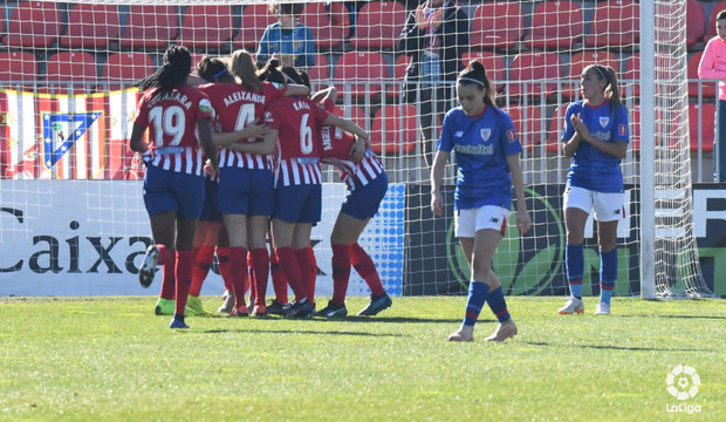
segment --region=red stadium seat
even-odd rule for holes
[[[315,65],[307,70],[308,75],[312,86],[312,90],[316,91],[325,87],[322,85],[330,80],[330,67],[326,56],[320,53],[315,53]]]
[[[406,8],[401,4],[395,1],[375,1],[366,4],[359,10],[354,37],[351,39],[351,43],[354,48],[361,49],[391,49],[395,47],[398,38],[403,30],[407,16]]]
[[[379,52],[349,52],[342,55],[335,66],[334,78],[337,82],[337,87],[342,94],[346,89],[344,84],[351,83],[351,95],[355,98],[364,98],[368,92],[372,98],[381,92],[382,88],[380,81],[386,77],[386,67],[384,59]],[[369,83],[368,87],[364,82]]]
[[[8,52],[0,52],[0,87],[12,89],[13,84],[20,84],[27,87],[31,86],[38,80],[37,65],[35,57],[32,53],[24,51],[16,51]]]
[[[702,142],[702,147],[704,152],[712,152],[715,136],[715,130],[714,123],[716,107],[715,104],[702,104],[700,108],[698,104],[689,104],[689,119],[690,151],[698,151],[699,125]]]
[[[700,51],[693,54],[688,61],[687,70],[688,80],[695,80],[699,79],[698,72],[699,65],[704,52]],[[717,82],[702,82],[701,84],[702,98],[715,98],[717,90]],[[699,88],[699,83],[694,81],[695,82],[689,82],[689,86],[688,90],[690,98],[698,98]]]
[[[513,60],[509,79],[511,82],[508,87],[507,93],[513,97],[519,97],[525,95],[525,88],[529,96],[534,97],[538,97],[543,93],[547,96],[555,94],[557,87],[557,80],[561,78],[561,65],[558,54],[553,52],[524,52],[515,56]]]
[[[629,110],[630,134],[630,148],[635,151],[640,151],[641,137],[641,129],[640,131],[641,123],[641,112],[640,105],[635,105]]]
[[[118,82],[124,82],[124,87],[129,87],[134,83],[150,75],[155,71],[155,67],[152,58],[147,54],[140,52],[126,52],[113,54],[109,57],[103,69],[103,82],[110,82],[107,89],[112,90],[120,89],[122,85]]]
[[[10,18],[8,32],[3,40],[4,44],[11,47],[30,48],[43,48],[48,47],[58,42],[61,31],[61,14],[54,2],[38,1],[28,1],[17,4]]]
[[[500,48],[503,49],[511,49],[521,40],[524,34],[524,15],[521,7],[518,2],[496,1],[492,1],[477,6],[471,23],[470,44],[471,50]]]
[[[696,0],[687,0],[686,35],[686,41],[688,46],[693,46],[701,42],[706,32],[706,21],[704,9],[701,3]]]
[[[341,45],[345,39],[349,29],[338,26],[332,23],[331,18],[331,13],[326,8],[325,2],[311,2],[306,4],[301,17],[301,21],[312,30],[315,45],[318,50],[326,50],[335,48]]]
[[[413,105],[388,105],[379,109],[374,116],[371,133],[371,147],[377,153],[385,152],[388,153],[401,153],[405,154],[413,152],[415,149],[418,136],[416,107]]]
[[[119,17],[117,9],[115,5],[105,4],[99,4],[79,3],[69,12],[68,19],[68,24],[66,33],[60,40],[61,46],[66,48],[103,50],[107,49],[109,43],[117,40],[120,32]]]
[[[570,1],[551,1],[538,3],[532,14],[531,30],[524,40],[526,46],[531,49],[551,49],[570,48],[576,43],[580,42],[584,31],[584,21],[582,9],[577,3]]]
[[[241,47],[246,49],[251,52],[256,52],[258,43],[267,27],[277,21],[276,17],[268,13],[268,4],[253,4],[246,6],[242,13],[241,22],[241,30],[237,36],[233,40],[235,47]]]
[[[585,38],[585,42],[588,47],[631,47],[636,46],[639,42],[639,4],[634,0],[609,0],[597,4],[590,29],[590,33]]]
[[[166,47],[170,41],[176,39],[178,35],[178,15],[176,6],[146,5],[135,5],[130,8],[126,25],[124,30],[120,38],[120,46],[123,48],[145,48],[162,49]]]
[[[59,93],[63,94],[68,92],[68,88],[67,83],[72,83],[72,92],[77,94],[92,91],[96,89],[97,77],[97,66],[95,58],[90,53],[75,51],[58,52],[50,57],[47,62],[46,77],[46,82],[49,82],[48,87],[49,92]]]
[[[564,130],[564,119],[567,108],[570,104],[563,104],[555,109],[555,111],[550,121],[549,129],[547,135],[547,140],[546,151],[551,152],[560,153],[560,145],[561,143],[560,138]]]
[[[640,96],[640,52],[635,52],[627,60],[624,74],[621,86],[621,91],[623,96],[627,95],[627,87],[632,84],[632,89],[631,94],[635,96]]]
[[[503,83],[506,79],[506,68],[503,57],[498,53],[491,51],[483,51],[479,52],[468,52],[462,54],[462,63],[464,66],[468,66],[470,62],[475,60],[483,64],[489,79],[496,86],[498,91],[503,91],[504,83]]]
[[[412,58],[411,56],[403,55],[399,55],[396,60],[393,67],[393,81],[386,86],[386,93],[388,97],[397,99],[400,95],[402,87],[399,83],[404,80],[407,68],[411,62]]]
[[[571,58],[568,72],[566,78],[567,80],[564,85],[563,96],[567,99],[579,98],[581,74],[584,68],[592,64],[598,64],[610,66],[616,71],[616,75],[620,73],[619,63],[617,58],[614,53],[607,51],[585,51],[574,54]]]
[[[709,16],[709,20],[706,29],[706,33],[704,37],[703,36],[703,41],[706,43],[712,38],[716,36],[716,31],[717,17],[719,12],[726,9],[726,0],[722,0],[715,4]]]
[[[186,11],[183,17],[179,39],[180,44],[193,49],[200,49],[205,51],[212,50],[217,50],[225,46],[228,46],[235,33],[232,10],[231,6],[225,5],[192,5],[187,7]]]
[[[504,109],[511,117],[523,148],[532,149],[536,146],[541,144],[543,138],[546,134],[545,127],[546,126],[542,118],[542,110],[541,106],[513,106]]]

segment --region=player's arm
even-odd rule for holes
[[[247,143],[234,143],[225,147],[226,149],[248,153],[258,155],[266,155],[271,154],[274,152],[278,136],[278,131],[273,129],[268,129],[262,141]]]
[[[143,137],[146,127],[138,123],[134,123],[131,136],[129,142],[129,148],[133,151],[139,153],[145,153],[148,149],[148,144],[143,141]]]
[[[330,113],[327,118],[324,120],[323,125],[330,126],[334,126],[339,128],[347,132],[357,136],[365,140],[366,144],[370,146],[369,134],[363,129],[353,122],[347,119],[336,116]]]
[[[202,118],[197,121],[197,127],[199,134],[200,145],[204,153],[208,159],[212,168],[215,172],[218,171],[217,148],[213,140],[213,135],[211,122],[211,118]]]
[[[566,130],[565,134],[569,133],[573,133],[571,137],[566,142],[562,144],[563,155],[568,158],[572,157],[579,147],[581,141],[581,137],[580,132],[576,130],[575,121],[583,121],[573,114],[568,114],[570,115],[566,115]]]
[[[258,123],[258,119],[256,119],[251,123],[249,123],[243,130],[228,132],[215,132],[213,135],[213,139],[216,145],[225,147],[246,138],[261,138],[266,136],[270,129],[264,124]]]
[[[307,86],[299,84],[288,84],[287,89],[284,96],[299,96],[306,97],[310,93],[310,89]]]
[[[516,200],[517,204],[516,219],[518,228],[522,234],[527,233],[531,226],[532,222],[528,212],[524,196],[524,191],[523,178],[520,161],[520,154],[518,153],[507,156],[507,161],[510,172]]]
[[[317,92],[312,96],[311,101],[315,103],[321,103],[326,100],[331,99],[334,103],[337,98],[337,89],[331,84],[328,88],[321,90]]]
[[[586,125],[579,116],[571,115],[571,121],[576,132],[575,136],[579,137],[580,141],[588,142],[600,151],[617,158],[625,158],[627,150],[627,141],[606,142],[594,137],[589,131]]]
[[[431,186],[431,209],[435,216],[442,216],[444,203],[441,191],[441,186],[443,179],[446,163],[450,157],[450,153],[440,150],[438,150],[435,157],[434,162],[432,166],[430,178]]]

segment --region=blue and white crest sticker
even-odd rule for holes
[[[605,116],[601,116],[599,119],[599,121],[601,125],[603,128],[607,126],[609,122],[609,117]]]

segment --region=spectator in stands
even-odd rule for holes
[[[303,4],[294,3],[275,3],[270,5],[269,11],[278,17],[278,22],[267,27],[260,41],[256,57],[258,62],[266,63],[271,58],[275,58],[284,66],[293,66],[303,68],[315,66],[315,49],[312,31],[297,19],[302,13]]]
[[[164,55],[163,64],[154,74],[137,83],[141,90],[146,90],[139,102],[129,144],[131,151],[143,153],[143,160],[147,168],[144,180],[143,198],[149,215],[153,237],[155,244],[149,246],[139,271],[139,280],[142,286],[148,287],[153,280],[157,264],[165,265],[161,297],[157,303],[156,314],[166,313],[165,308],[175,307],[174,315],[169,328],[189,328],[184,319],[187,297],[191,282],[194,262],[193,241],[204,198],[204,179],[202,175],[203,152],[207,157],[214,172],[218,170],[216,148],[212,136],[211,118],[213,111],[208,97],[186,83],[191,71],[192,58],[189,52],[185,47],[171,46]],[[154,142],[147,143],[142,139],[147,127],[155,132],[148,137]],[[175,295],[177,303],[171,305]]]
[[[523,178],[519,158],[522,148],[511,118],[508,114],[495,106],[495,91],[482,63],[474,61],[459,76],[456,86],[460,106],[449,111],[445,117],[436,155],[431,172],[431,210],[437,216],[442,216],[444,211],[444,197],[441,190],[445,167],[452,151],[456,151],[457,177],[454,206],[455,210],[455,231],[471,269],[471,278],[464,320],[459,330],[449,336],[449,341],[473,341],[474,326],[484,303],[488,302],[490,308],[500,323],[496,330],[486,341],[503,341],[517,334],[517,328],[507,309],[501,284],[492,269],[492,259],[498,245],[503,238],[510,215],[513,187],[517,202],[516,220],[520,233],[526,233],[532,224],[524,198]]]
[[[411,63],[406,70],[403,98],[405,102],[415,104],[420,103],[419,120],[426,162],[431,165],[433,154],[433,145],[438,137],[439,122],[449,108],[453,90],[453,83],[462,67],[461,54],[469,49],[469,24],[467,15],[453,1],[437,0],[427,0],[416,8],[409,16],[397,44],[397,52],[413,57]]]
[[[583,242],[586,222],[592,209],[598,225],[597,230],[601,261],[600,272],[600,282],[601,296],[595,312],[596,315],[609,315],[611,298],[617,277],[617,259],[616,238],[618,221],[625,218],[623,177],[620,164],[626,153],[629,139],[627,110],[620,101],[616,73],[610,66],[590,65],[583,70],[580,83],[583,99],[570,104],[565,113],[565,130],[561,136],[563,154],[573,159],[568,175],[563,204],[567,236],[565,262],[571,296],[563,307],[558,310],[559,314],[584,313],[584,304],[581,297],[584,266]]]
[[[706,46],[699,65],[698,74],[699,78],[708,79],[722,79],[719,83],[719,100],[717,116],[715,116],[716,126],[716,131],[718,138],[714,143],[714,174],[718,173],[720,182],[726,181],[726,63],[726,9],[718,12],[716,26],[717,36],[711,39]]]

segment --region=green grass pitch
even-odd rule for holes
[[[234,319],[217,317],[187,317],[192,329],[183,332],[167,329],[170,318],[153,315],[154,297],[124,297],[120,298],[38,299],[0,298],[0,420],[66,420],[277,421],[281,420],[340,421],[433,421],[496,420],[579,421],[726,420],[726,301],[711,299],[656,302],[614,297],[611,317],[594,317],[596,298],[586,298],[586,315],[557,316],[556,311],[565,298],[509,297],[508,305],[519,327],[519,335],[501,345],[482,341],[497,327],[487,307],[483,312],[472,343],[452,343],[445,340],[460,324],[466,297],[395,298],[393,307],[373,318],[353,317],[343,320]],[[667,391],[667,374],[678,365],[693,366],[701,380],[696,396],[680,402]],[[349,298],[349,312],[353,314],[365,305],[365,298]],[[220,305],[216,297],[203,297],[208,311]]]

